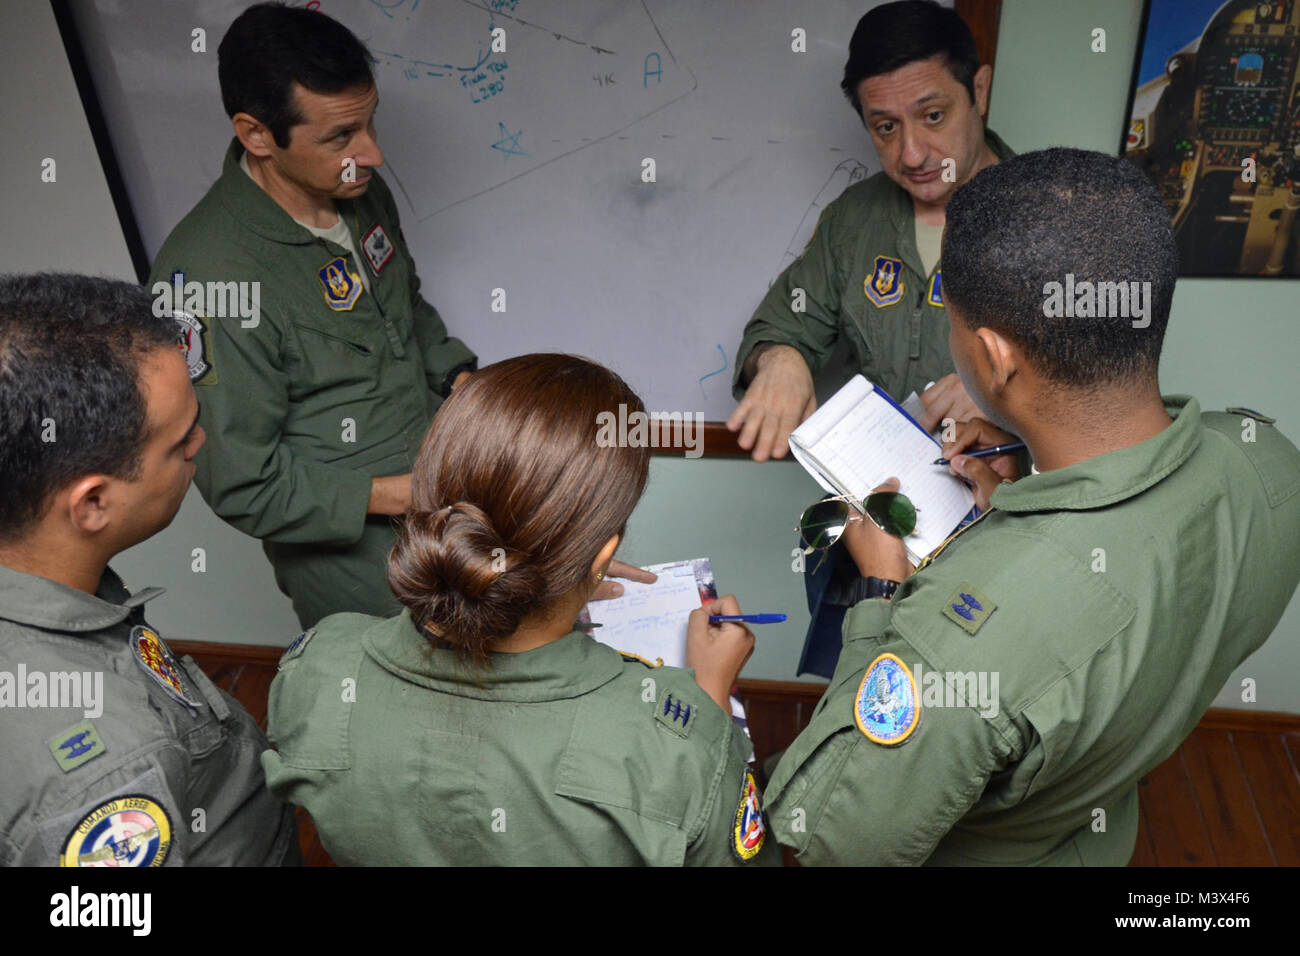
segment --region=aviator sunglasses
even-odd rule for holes
[[[862,500],[850,495],[841,495],[823,499],[807,507],[801,515],[798,528],[804,547],[803,555],[809,555],[816,551],[823,552],[813,575],[819,571],[829,549],[843,534],[850,520],[861,520],[863,514],[886,533],[899,537],[911,535],[916,527],[918,510],[908,497],[899,492],[876,492]]]

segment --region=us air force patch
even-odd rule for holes
[[[128,640],[132,654],[143,669],[169,696],[193,710],[200,710],[200,702],[187,695],[180,673],[180,669],[169,649],[155,631],[142,625],[137,625],[132,630]]]
[[[948,599],[942,610],[943,615],[961,627],[973,636],[996,608],[996,604],[968,583],[962,582]]]
[[[886,256],[875,256],[873,273],[864,280],[864,293],[869,300],[878,307],[890,306],[900,301],[904,295],[905,287],[902,276],[903,265],[901,260]]]
[[[920,703],[913,676],[901,659],[889,652],[877,657],[868,668],[858,690],[854,704],[854,715],[857,726],[868,739],[885,746],[895,746],[904,743],[917,727],[920,717]]]
[[[767,828],[763,813],[759,792],[751,770],[747,766],[743,772],[739,803],[733,827],[732,849],[741,860],[748,861],[758,855],[764,844]]]
[[[64,843],[59,862],[60,867],[162,867],[172,846],[172,829],[168,815],[162,807],[145,795],[130,794],[111,799],[93,809],[76,824]]]
[[[394,254],[394,248],[387,236],[381,224],[376,223],[365,235],[362,241],[363,252],[374,274],[378,276]]]
[[[192,383],[199,384],[212,369],[208,359],[208,330],[201,318],[183,310],[173,310],[172,315],[178,324],[180,332],[178,346],[186,360],[189,376]],[[215,384],[215,375],[212,381],[203,384]]]
[[[351,311],[362,291],[361,278],[348,269],[346,259],[340,256],[332,259],[318,270],[318,275],[322,284],[326,303],[333,311]]]

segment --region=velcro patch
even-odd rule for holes
[[[885,653],[878,656],[867,669],[854,700],[854,716],[857,727],[868,739],[885,746],[896,746],[902,744],[913,734],[920,720],[920,701],[913,676],[903,661],[894,654]]]
[[[688,736],[693,725],[695,714],[695,707],[683,700],[671,691],[665,689],[656,702],[654,718],[680,737],[684,738]]]
[[[201,710],[202,703],[188,694],[181,676],[181,669],[170,650],[157,633],[150,628],[142,625],[136,625],[127,639],[133,656],[141,667],[170,697],[195,711]]]
[[[90,720],[86,720],[50,738],[48,746],[55,761],[63,772],[69,772],[102,754],[107,750],[94,725]]]
[[[742,783],[738,807],[733,828],[732,849],[741,860],[748,861],[756,857],[761,850],[765,841],[767,826],[762,807],[760,795],[752,772],[747,765],[742,774]]]
[[[169,854],[172,844],[172,828],[170,819],[164,808],[144,794],[126,794],[107,801],[94,808],[77,822],[65,841],[59,860],[60,867],[161,867]]]
[[[996,604],[967,582],[962,582],[947,600],[942,610],[943,615],[966,630],[970,635],[974,635],[996,609]]]
[[[316,628],[311,628],[302,633],[290,643],[283,654],[279,662],[279,666],[283,666],[287,662],[299,656],[304,650],[307,644],[315,634]]]

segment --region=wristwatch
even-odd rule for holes
[[[857,580],[846,595],[846,604],[851,605],[864,600],[879,598],[890,600],[901,583],[895,580],[873,577],[865,577]]]

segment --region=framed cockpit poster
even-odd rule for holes
[[[1300,272],[1300,57],[1300,0],[1147,0],[1121,154],[1153,178],[1169,211],[1180,251],[1181,274],[1191,276],[1299,276]]]

